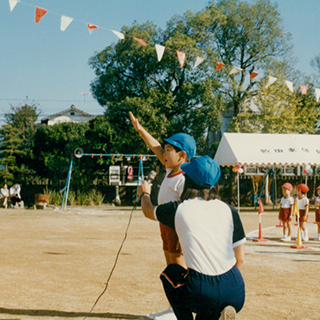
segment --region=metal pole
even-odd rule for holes
[[[240,213],[240,192],[239,188],[240,190],[239,179],[239,172],[237,172],[237,188],[238,204],[238,213]]]
[[[70,185],[71,176],[73,163],[73,157],[71,157],[71,159],[68,173],[66,185],[63,198],[62,204],[61,208],[65,211],[66,211],[67,202],[68,200],[68,196]]]

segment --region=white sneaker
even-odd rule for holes
[[[317,241],[320,241],[320,235],[313,240]]]
[[[171,306],[169,306],[169,308],[161,312],[156,313],[152,313],[147,316],[151,318],[152,319],[160,319],[159,317],[169,314],[173,314],[175,316]],[[177,318],[172,318],[175,319]]]
[[[285,235],[279,240],[282,241],[287,241],[287,236]]]
[[[159,316],[156,317],[155,320],[177,320],[177,319],[174,313],[173,312],[171,313],[167,313],[163,315]]]
[[[228,307],[225,307],[223,311],[221,313],[219,320],[235,320],[236,318],[236,312],[235,308],[231,306],[226,306]]]
[[[291,241],[291,237],[289,236],[288,235],[286,241]]]
[[[308,232],[308,230],[305,230],[304,235],[305,233],[304,240],[305,241],[309,241]]]

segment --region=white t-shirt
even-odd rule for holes
[[[291,196],[287,197],[289,198],[282,197],[280,203],[280,207],[283,208],[290,208],[292,204],[293,206],[294,204],[294,198]]]
[[[298,200],[298,206],[299,210],[305,210],[306,205],[309,205],[309,199],[305,196],[303,196],[300,200],[298,196],[296,199]]]
[[[316,202],[320,203],[320,197],[318,196],[317,195],[315,202]]]
[[[206,275],[220,275],[230,270],[236,264],[233,248],[243,244],[246,240],[244,230],[238,213],[234,208],[219,200],[211,200],[207,201],[201,198],[195,198],[186,200],[182,202],[172,202],[157,206],[154,211],[155,218],[162,223],[176,230],[182,249],[187,267]]]
[[[178,174],[170,175],[172,169],[166,169],[166,173],[165,177],[162,182],[160,188],[158,195],[158,204],[163,204],[172,201],[179,201],[184,188],[185,178],[184,174],[181,170]]]

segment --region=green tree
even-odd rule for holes
[[[5,113],[5,119],[7,124],[9,124],[23,132],[29,129],[34,129],[35,122],[37,121],[40,114],[41,114],[41,110],[38,110],[39,107],[38,104],[33,103],[32,105],[29,105],[25,103],[24,105],[15,106],[11,105],[11,112],[7,113]]]
[[[33,163],[33,168],[37,173],[38,176],[50,179],[51,183],[57,186],[59,186],[64,183],[66,179],[71,157],[73,154],[75,149],[85,143],[85,134],[88,128],[88,123],[63,123],[50,126],[43,126],[38,128],[34,136],[34,147],[33,152],[34,156]]]
[[[134,23],[132,27],[123,27],[122,32],[126,34],[125,40],[109,46],[90,59],[89,63],[95,71],[96,78],[91,84],[93,95],[101,105],[106,108],[106,116],[118,138],[117,142],[118,152],[146,152],[146,146],[140,139],[132,141],[136,134],[131,126],[128,114],[131,110],[152,135],[159,139],[165,135],[170,135],[177,132],[191,133],[196,139],[201,138],[209,127],[215,129],[219,128],[220,111],[222,106],[219,96],[214,94],[215,80],[205,76],[206,70],[200,69],[193,71],[187,62],[182,69],[179,64],[176,51],[178,50],[200,54],[201,50],[194,39],[184,35],[179,32],[180,25],[171,24],[165,32],[157,28],[150,22],[141,25]],[[157,60],[155,48],[150,45],[144,47],[134,40],[133,37],[142,38],[150,43],[162,43],[166,48],[163,58],[160,63]]]
[[[12,125],[7,124],[0,127],[0,135],[2,138],[0,149],[1,150],[0,157],[0,163],[4,168],[0,170],[0,174],[4,181],[6,182],[10,181],[11,183],[16,177],[16,173],[19,172],[19,168],[16,162],[16,157],[19,155],[23,155],[25,151],[19,150],[20,145],[21,147],[22,140],[20,136],[20,132],[18,128],[13,127]]]
[[[233,129],[238,132],[260,133],[316,133],[316,126],[317,120],[320,114],[320,105],[315,100],[312,89],[313,87],[310,81],[306,82],[309,88],[306,95],[303,95],[298,88],[292,93],[284,83],[284,77],[279,77],[276,83],[267,88],[265,83],[259,86],[258,94],[252,99],[243,104],[242,108],[236,117]]]

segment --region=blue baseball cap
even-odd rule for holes
[[[208,156],[203,156],[195,158],[190,162],[181,165],[181,170],[188,176],[198,185],[202,187],[209,188],[213,187],[219,179],[221,174],[220,167],[219,163]]]
[[[185,151],[189,159],[193,158],[195,156],[196,152],[196,143],[193,137],[188,134],[182,133],[177,133],[170,137],[171,138],[163,139],[163,140],[172,145],[179,148],[183,151]]]

